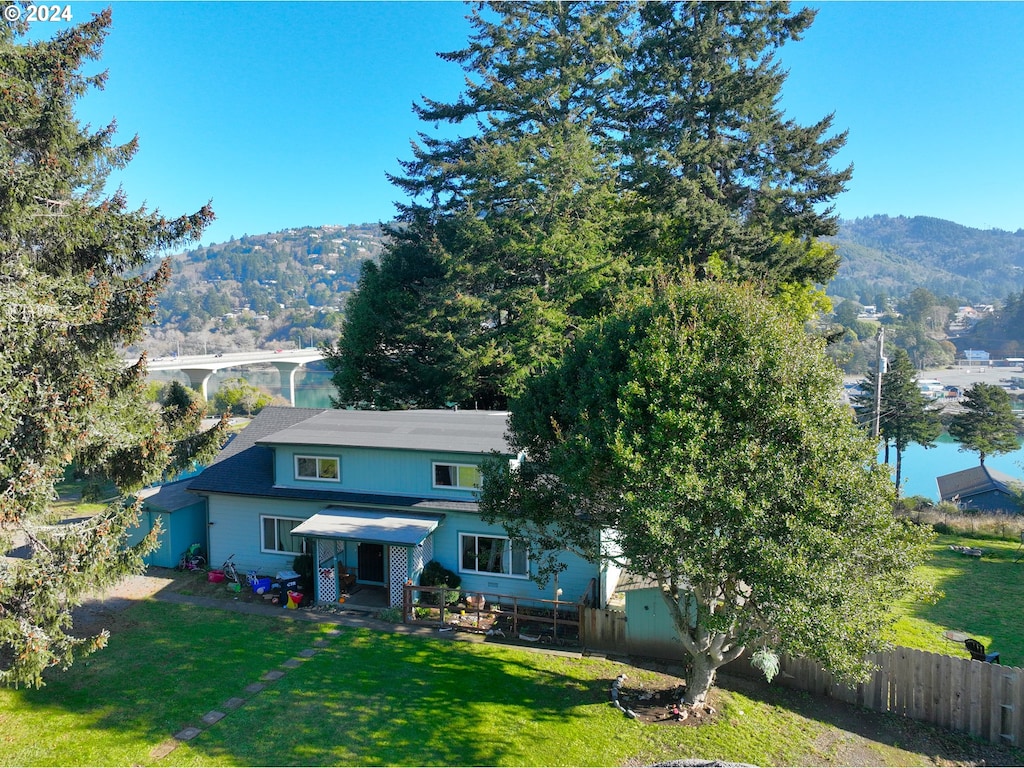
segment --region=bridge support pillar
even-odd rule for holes
[[[189,378],[190,386],[201,394],[204,400],[209,400],[208,396],[207,385],[210,378],[215,371],[213,369],[195,368],[189,369],[179,369]]]
[[[294,408],[296,404],[295,399],[295,375],[298,369],[304,367],[304,363],[298,363],[279,361],[273,361],[271,364],[278,370],[280,377],[280,384],[282,396],[288,400]]]

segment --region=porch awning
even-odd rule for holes
[[[405,546],[415,546],[421,544],[438,526],[442,517],[411,516],[389,511],[358,510],[327,507],[290,531],[292,535],[329,539],[350,540]]]

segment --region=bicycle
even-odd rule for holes
[[[206,560],[201,553],[201,544],[194,543],[182,554],[178,564],[177,569],[182,571],[187,570],[191,571],[203,569],[206,564]]]
[[[236,584],[241,584],[237,568],[233,562],[234,554],[232,554],[222,565],[220,570],[224,572],[226,578]]]

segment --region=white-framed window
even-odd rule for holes
[[[529,568],[527,548],[524,543],[514,542],[506,537],[489,535],[469,534],[461,533],[460,538],[460,571],[468,573],[495,574],[524,578],[529,577]]]
[[[295,455],[295,479],[300,480],[314,480],[332,482],[340,482],[340,461],[338,457],[303,455]]]
[[[309,545],[304,537],[292,535],[291,531],[303,522],[303,519],[286,518],[269,516],[261,516],[261,550],[268,553],[285,554],[306,554],[309,550]]]
[[[433,476],[433,488],[451,488],[469,490],[479,490],[481,483],[481,474],[478,465],[432,462]]]

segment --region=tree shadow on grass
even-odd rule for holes
[[[470,765],[557,763],[558,749],[545,753],[553,744],[539,745],[528,735],[567,731],[586,720],[592,726],[594,706],[606,700],[608,679],[581,673],[574,660],[442,640],[350,629],[302,670],[302,686],[281,698],[291,725],[288,735],[278,734],[276,747],[254,741],[238,749],[232,732],[244,733],[245,723],[234,723],[202,746],[214,760],[227,753],[247,764]],[[602,718],[610,712],[599,707]]]
[[[252,764],[486,764],[522,762],[528,743],[505,739],[507,733],[585,717],[578,708],[605,700],[607,679],[579,674],[568,659],[521,653],[512,658],[472,644],[347,628],[314,656],[253,697],[244,689],[315,643],[333,626],[145,600],[121,612],[109,646],[64,672],[51,673],[44,689],[13,692],[20,710],[42,721],[59,715],[68,726],[49,740],[47,759],[56,764],[152,762],[150,751],[186,726],[203,727],[202,716],[234,697],[248,698],[244,705],[179,749],[196,753],[198,761]],[[93,739],[84,759],[75,730]]]

